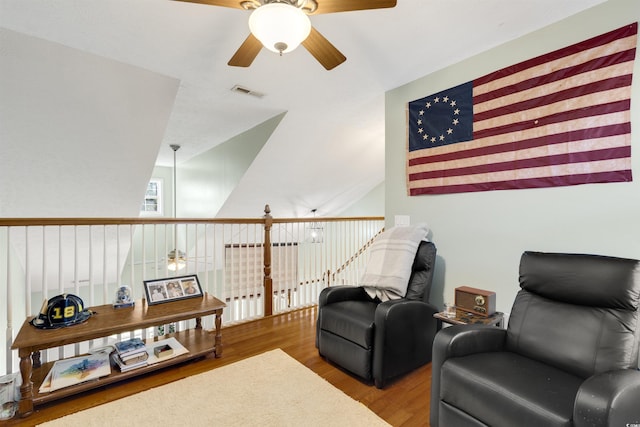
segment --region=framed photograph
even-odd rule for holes
[[[144,287],[148,305],[154,305],[189,298],[202,297],[202,290],[197,275],[189,275],[185,276],[175,277],[160,279],[148,280],[144,281]]]

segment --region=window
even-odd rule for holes
[[[141,215],[163,215],[163,185],[162,179],[152,178],[148,184],[144,200],[141,207]]]

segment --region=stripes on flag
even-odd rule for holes
[[[595,183],[631,181],[631,132],[630,105],[632,74],[636,48],[638,23],[634,23],[616,30],[500,70],[454,88],[408,103],[408,144],[407,167],[409,195],[454,193],[509,189],[537,188]]]

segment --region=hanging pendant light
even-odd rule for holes
[[[182,251],[176,248],[168,253],[167,258],[167,266],[168,270],[175,271],[180,270],[186,267],[186,254]],[[177,195],[176,166],[176,153],[180,146],[181,145],[170,145],[170,146],[174,153],[173,166],[173,208],[174,218],[177,218]],[[178,224],[174,224],[174,244],[177,248],[177,228]]]
[[[309,237],[309,241],[312,243],[323,243],[324,231],[321,223],[313,221],[308,229]],[[315,221],[315,216],[317,209],[312,209],[313,217]]]

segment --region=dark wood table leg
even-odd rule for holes
[[[221,331],[222,311],[215,313],[215,344],[214,353],[216,358],[222,357],[222,350]]]
[[[31,354],[31,356],[33,367],[33,368],[37,368],[41,367],[41,351],[36,351]]]
[[[21,396],[18,408],[18,413],[21,418],[29,415],[33,412],[33,383],[31,382],[32,368],[32,363],[31,352],[27,352],[19,349],[20,363],[20,369],[22,381],[22,384],[20,388]]]

